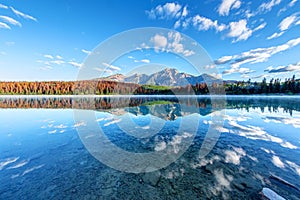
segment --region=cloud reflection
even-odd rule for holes
[[[42,168],[44,165],[44,164],[36,166],[35,166],[31,168],[26,169],[22,174],[22,176],[23,176],[35,170]]]
[[[56,130],[51,130],[53,131],[48,131],[48,134],[54,134],[58,131]]]
[[[6,169],[14,169],[22,167],[29,163],[29,160],[24,160],[19,163],[15,165],[8,168]]]
[[[300,166],[299,166],[293,162],[289,161],[286,161],[286,163],[287,163],[289,167],[291,167],[294,172],[300,176]]]
[[[246,152],[241,148],[239,148],[233,147],[233,150],[225,150],[225,162],[228,163],[232,163],[236,165],[239,165],[240,163],[240,159],[245,156],[246,156]]]
[[[113,124],[115,124],[122,121],[121,120],[120,118],[118,119],[114,119],[111,121],[104,124],[104,126],[109,126]]]
[[[274,155],[273,155],[272,159],[272,163],[276,166],[280,168],[285,168],[285,165],[278,156]]]
[[[86,123],[83,121],[81,121],[76,123],[72,126],[75,128],[82,126],[86,126]]]
[[[300,118],[282,117],[268,116],[266,117],[265,117],[264,121],[267,123],[271,122],[276,123],[284,123],[286,125],[291,125],[295,128],[300,128]]]
[[[289,142],[285,141],[279,137],[273,136],[269,134],[261,127],[254,126],[250,125],[247,125],[245,126],[237,123],[234,117],[230,116],[227,116],[226,119],[228,120],[228,124],[231,126],[230,133],[233,133],[250,139],[257,140],[261,140],[268,141],[272,142],[277,143],[283,147],[291,149],[297,149],[298,147],[294,145]]]
[[[223,169],[217,169],[213,171],[213,175],[214,174],[216,180],[215,185],[211,190],[214,195],[217,196],[221,193],[223,199],[229,199],[229,195],[226,193],[224,192],[227,190],[231,191],[232,190],[230,186],[232,181],[233,181],[233,176],[224,174]]]
[[[19,158],[20,157],[11,157],[13,158],[8,158],[0,162],[0,170],[1,170],[6,166],[17,161]]]

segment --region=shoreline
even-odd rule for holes
[[[264,94],[246,95],[245,94],[239,95],[233,95],[229,94],[223,95],[212,95],[206,94],[208,95],[0,95],[0,98],[103,98],[129,98],[127,97],[134,98],[146,98],[144,97],[151,98],[168,97],[172,98],[177,97],[187,97],[192,98],[190,97],[198,98],[219,97],[223,97],[221,98],[227,97],[231,97],[236,98],[241,97],[262,98],[300,98],[300,94],[295,94],[291,95],[285,94],[274,94],[268,95]]]

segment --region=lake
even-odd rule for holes
[[[0,178],[0,199],[261,199],[260,191],[264,187],[268,187],[286,199],[300,199],[300,155],[300,98],[295,96],[266,97],[262,96],[192,97],[143,96],[89,97],[73,97],[3,96],[0,100]]]

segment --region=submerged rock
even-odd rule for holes
[[[245,191],[246,188],[245,188],[244,184],[238,183],[233,183],[234,187],[240,191],[243,191],[241,192]]]
[[[193,187],[196,189],[200,189],[204,187],[203,184],[197,183],[198,184],[193,184]]]
[[[263,188],[262,191],[263,196],[271,200],[284,200],[286,199],[282,197],[272,190],[268,188]]]
[[[300,191],[296,186],[289,182],[279,177],[274,175],[270,175],[270,179],[272,179],[281,183],[282,184],[286,185],[292,188],[298,190],[296,191]]]
[[[145,173],[145,174],[142,179],[143,179],[144,182],[153,186],[156,186],[158,183],[160,179],[161,175],[162,174],[159,171],[155,172]]]

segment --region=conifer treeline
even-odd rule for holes
[[[85,81],[53,81],[31,82],[0,82],[0,94],[13,95],[13,94],[18,95],[83,95],[87,94],[98,95],[123,94],[145,94],[143,95],[162,94],[209,94],[209,89],[206,83],[198,83],[194,85],[189,85],[182,87],[155,86],[147,85],[142,85],[131,83],[126,83],[102,80],[101,81],[93,80],[89,80]],[[224,82],[223,86],[213,82],[211,86],[215,91],[225,89],[226,94],[276,94],[280,93],[291,94],[296,94],[300,93],[300,80],[296,80],[294,75],[292,78],[286,79],[282,83],[280,79],[271,79],[268,83],[265,78],[260,82],[253,82],[249,79],[248,81]]]
[[[224,85],[226,92],[226,94],[281,94],[299,94],[300,92],[300,79],[296,80],[295,75],[291,78],[285,79],[282,83],[281,79],[276,79],[272,78],[268,83],[264,77],[261,83],[257,82],[252,83],[250,79],[247,82],[241,81],[234,83],[229,83]]]

